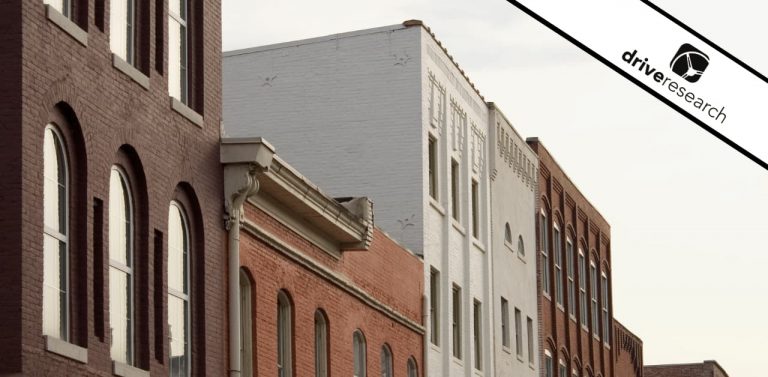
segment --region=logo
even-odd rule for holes
[[[688,43],[682,45],[670,63],[670,67],[672,71],[689,82],[694,83],[698,81],[705,71],[709,64],[709,57],[699,50]]]

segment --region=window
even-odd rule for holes
[[[392,377],[393,374],[392,355],[390,348],[385,344],[382,348],[381,355],[381,377]]]
[[[436,200],[438,199],[438,184],[437,180],[438,175],[437,166],[437,143],[435,138],[429,135],[428,146],[428,156],[429,188],[429,193],[432,198]]]
[[[410,357],[407,363],[407,377],[418,377],[418,372],[415,359],[412,357]]]
[[[531,318],[527,316],[527,344],[528,358],[529,364],[534,365],[534,337],[533,322]]]
[[[518,251],[520,256],[525,256],[525,252],[524,243],[522,236],[520,235],[518,238]]]
[[[578,278],[579,282],[579,294],[580,318],[582,326],[586,328],[588,319],[587,316],[587,307],[586,284],[586,267],[585,256],[583,252],[580,247],[579,252],[578,262],[579,270],[579,274]]]
[[[246,272],[241,268],[239,277],[240,279],[240,308],[241,312],[240,316],[241,326],[241,349],[242,377],[249,377],[253,376],[253,362],[252,357],[253,353],[252,340],[252,317],[253,315],[251,301],[251,297],[252,293],[250,280]]]
[[[169,64],[169,94],[181,102],[187,104],[188,100],[189,74],[188,70],[189,52],[189,35],[188,30],[189,0],[169,0],[168,38]]]
[[[457,161],[453,160],[452,159],[451,164],[451,205],[452,215],[455,220],[460,221],[460,214],[459,210],[460,206],[460,176],[459,165]]]
[[[554,369],[552,356],[549,350],[545,350],[545,354],[544,373],[544,377],[554,377],[553,375]]]
[[[452,288],[452,333],[453,349],[452,347],[453,356],[459,359],[462,358],[461,335],[461,288],[454,284]]]
[[[555,287],[555,293],[556,303],[559,308],[563,309],[563,295],[562,272],[562,243],[560,230],[557,224],[553,224],[554,247],[553,254],[554,259]]]
[[[366,377],[366,342],[364,337],[362,333],[358,330],[353,333],[353,359],[354,377]]]
[[[473,334],[474,356],[474,367],[478,370],[482,370],[483,357],[482,350],[482,304],[478,301],[474,299],[473,306]]]
[[[501,297],[501,317],[502,339],[502,344],[505,348],[510,346],[509,321],[509,314],[508,301],[503,297]]]
[[[133,261],[134,256],[133,227],[133,206],[130,194],[130,189],[125,175],[120,168],[113,166],[110,174],[109,200],[109,281],[111,344],[110,354],[113,360],[130,365],[133,365],[133,330],[134,326],[133,293],[134,284]]]
[[[129,64],[134,66],[137,64],[136,53],[137,42],[136,21],[136,0],[110,0],[110,47],[112,52]]]
[[[568,369],[566,364],[564,360],[563,359],[559,359],[559,371],[558,376],[561,377],[566,377],[567,375]]]
[[[590,292],[591,301],[592,325],[593,335],[598,336],[599,329],[598,322],[598,293],[597,272],[596,267],[593,261],[590,261],[590,283],[591,287]]]
[[[609,318],[608,291],[608,281],[606,273],[602,273],[601,277],[602,299],[602,308],[603,330],[602,332],[603,340],[606,344],[610,344],[610,322]]]
[[[62,138],[55,126],[47,125],[44,132],[43,163],[44,180],[43,185],[43,286],[43,334],[69,341],[69,259],[69,186],[68,163]]]
[[[516,353],[518,357],[522,358],[523,354],[523,350],[522,337],[523,337],[522,330],[522,320],[521,311],[517,308],[515,308],[515,315],[516,349]]]
[[[44,3],[49,5],[58,11],[63,15],[68,18],[73,18],[72,12],[73,10],[73,0],[43,0]]]
[[[430,272],[430,327],[430,339],[433,344],[439,345],[440,328],[439,324],[440,318],[439,300],[440,292],[440,276],[439,271],[431,267]]]
[[[579,377],[580,373],[579,375],[579,370],[575,368],[572,371],[572,376],[575,377]]]
[[[181,376],[185,377],[191,375],[190,322],[190,236],[186,214],[180,204],[174,201],[169,207],[168,235],[168,312],[170,347],[169,354],[170,360],[169,367],[171,376]]]
[[[315,333],[315,377],[327,377],[328,373],[328,329],[327,320],[324,314],[321,310],[317,310],[314,317]]]
[[[277,355],[278,377],[292,377],[292,317],[290,299],[283,290],[278,295],[278,299],[277,326],[278,330]]]
[[[471,187],[472,213],[472,236],[479,239],[480,226],[479,201],[478,183],[472,179]]]
[[[567,285],[567,301],[568,311],[570,316],[575,319],[575,285],[574,258],[574,253],[573,244],[569,237],[566,240],[566,263]]]
[[[542,285],[543,293],[548,297],[550,293],[550,281],[549,274],[550,276],[549,253],[549,245],[547,227],[548,227],[547,218],[543,210],[540,215],[539,227],[542,258]]]
[[[510,226],[508,222],[505,225],[504,242],[510,245],[512,245],[512,235]]]

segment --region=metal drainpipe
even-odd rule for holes
[[[240,352],[241,340],[240,336],[241,332],[239,271],[240,267],[240,236],[241,220],[244,215],[243,206],[248,197],[256,194],[259,189],[259,185],[258,181],[253,174],[248,174],[248,185],[236,195],[233,201],[229,216],[227,220],[228,234],[228,281],[229,303],[230,373],[230,377],[241,377],[242,362]]]

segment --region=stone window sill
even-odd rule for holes
[[[84,46],[87,47],[88,34],[74,22],[62,14],[60,12],[50,5],[46,4],[45,9],[47,18],[65,32],[78,42]]]
[[[199,114],[189,107],[177,99],[171,96],[171,108],[178,113],[200,128],[204,127],[203,126],[203,116]]]
[[[453,218],[452,217],[451,221],[454,228],[460,233],[465,236],[466,236],[466,232],[462,225],[456,220]]]
[[[126,377],[149,377],[149,372],[145,370],[134,367],[117,361],[113,361],[113,374],[117,376]]]
[[[445,216],[446,213],[442,206],[441,207],[440,203],[430,196],[429,201],[430,205],[438,212],[443,216]]]
[[[149,90],[150,85],[149,78],[129,63],[127,62],[117,55],[113,53],[112,55],[113,59],[113,67],[120,71],[129,77],[134,81],[140,85],[146,90]]]
[[[57,338],[50,336],[44,336],[46,351],[53,353],[84,364],[87,364],[87,349]]]
[[[484,253],[486,252],[486,250],[484,244],[479,240],[473,236],[472,238],[472,242],[475,247],[480,251]]]

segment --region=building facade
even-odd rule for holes
[[[423,266],[420,258],[400,246],[387,235],[373,225],[372,203],[366,198],[332,199],[274,154],[274,149],[262,140],[224,139],[222,146],[222,159],[225,163],[225,186],[230,198],[245,192],[242,185],[255,184],[256,189],[247,193],[241,225],[235,229],[239,236],[241,376],[398,376],[421,377],[424,329],[422,325]],[[259,158],[249,158],[241,152],[249,148],[253,156],[265,153],[272,156],[257,162]],[[253,179],[242,179],[249,174]]]
[[[679,364],[653,365],[644,366],[644,375],[647,377],[728,377],[727,373],[717,361],[712,360],[708,360],[701,363]]]
[[[539,287],[540,296],[541,340],[542,345],[541,368],[543,377],[620,377],[616,374],[613,347],[613,319],[611,287],[611,259],[610,226],[560,167],[549,152],[537,138],[529,138],[528,143],[539,158],[538,203],[536,215]]]
[[[0,149],[4,162],[0,168],[0,223],[4,230],[0,240],[0,350],[0,374],[32,376],[169,376],[215,376],[225,369],[226,348],[219,336],[226,328],[225,264],[219,252],[226,239],[221,220],[221,170],[217,155],[221,117],[220,2],[189,0],[150,1],[50,0],[13,0],[0,2],[2,89],[3,99],[0,103]]]
[[[376,224],[402,244],[424,258],[423,282],[428,309],[425,374],[431,376],[472,376],[478,373],[493,375],[492,308],[490,254],[489,180],[487,163],[488,105],[433,35],[421,22],[411,21],[403,24],[224,53],[225,110],[227,122],[223,131],[227,137],[263,136],[281,146],[280,153],[332,195],[368,196],[377,204]]]
[[[495,376],[537,376],[539,356],[539,327],[536,264],[536,229],[533,215],[537,206],[538,180],[538,158],[499,109],[490,102],[490,144],[491,234],[493,277],[494,323]]]

